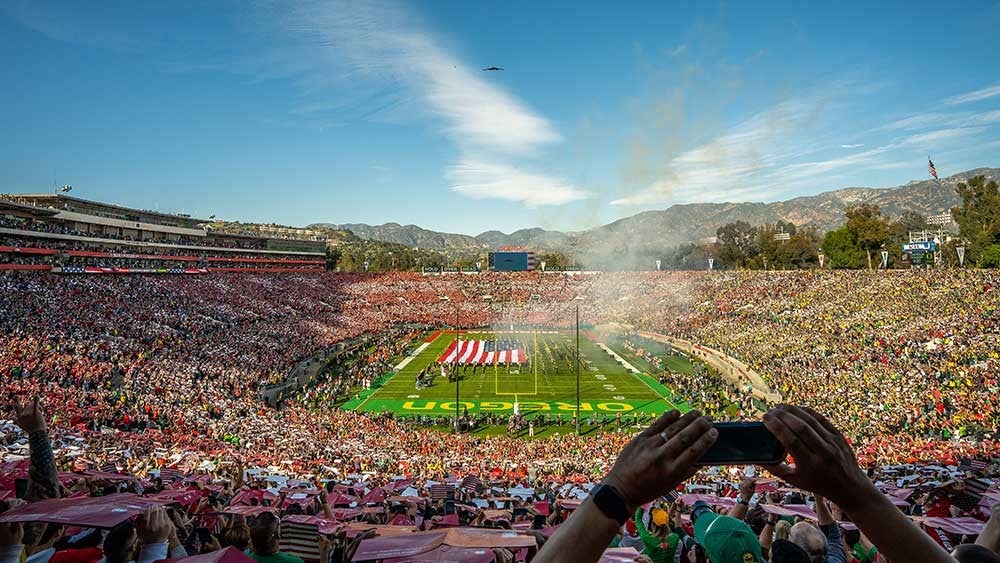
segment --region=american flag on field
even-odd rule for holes
[[[934,164],[931,160],[929,156],[928,159],[928,168],[930,175],[934,177],[935,180],[937,180],[938,176],[935,165]]]
[[[474,475],[467,475],[462,481],[460,485],[461,488],[468,491],[474,491],[478,492],[482,490],[483,486],[483,482],[478,476]]]
[[[446,364],[458,363],[463,365],[470,364],[489,365],[494,364],[520,364],[525,362],[527,358],[525,351],[516,341],[508,340],[465,340],[453,342],[437,361]]]
[[[431,500],[441,500],[454,499],[455,488],[451,485],[440,483],[431,486],[430,491]]]

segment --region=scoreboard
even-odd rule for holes
[[[490,252],[488,258],[488,269],[491,271],[533,271],[535,268],[534,252],[518,251],[497,251],[495,252]]]

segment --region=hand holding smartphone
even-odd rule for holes
[[[779,463],[785,458],[786,450],[770,431],[765,428],[762,422],[718,422],[713,425],[718,432],[718,437],[715,442],[695,464],[701,466],[724,465],[739,465],[756,464],[767,465]]]

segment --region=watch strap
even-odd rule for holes
[[[607,516],[617,521],[620,525],[624,525],[630,516],[624,500],[620,493],[612,485],[601,484],[593,489],[590,496],[595,505]]]

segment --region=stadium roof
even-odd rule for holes
[[[142,209],[128,207],[69,196],[64,194],[54,193],[31,194],[27,193],[14,193],[5,195],[27,199],[66,201],[99,207],[113,209],[125,212],[138,213],[172,219],[175,220],[179,219],[196,223],[210,223],[211,220],[192,217],[184,214],[174,214]]]

